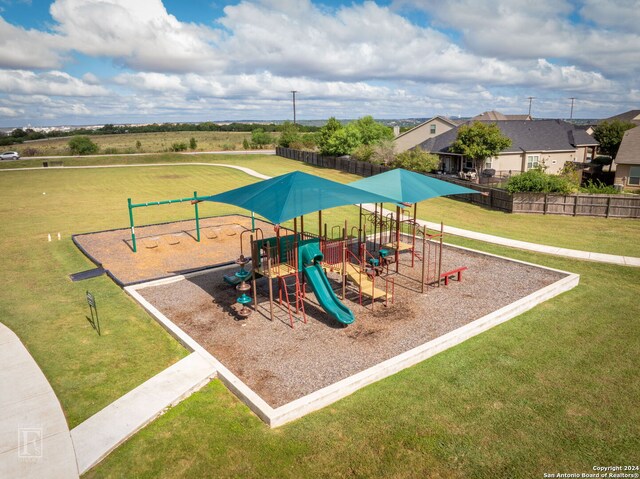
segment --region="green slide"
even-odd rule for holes
[[[354,322],[355,318],[352,311],[343,304],[334,293],[323,269],[320,262],[323,258],[323,254],[319,249],[317,243],[311,243],[300,246],[299,251],[299,256],[305,276],[315,294],[318,301],[327,314],[344,324],[350,324]]]

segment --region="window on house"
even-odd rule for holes
[[[464,167],[467,168],[472,168],[474,167],[472,159],[465,159],[464,162]]]
[[[436,126],[437,125],[433,124],[431,125],[430,126],[430,134],[435,134],[436,132]]]
[[[485,162],[484,168],[487,169],[491,169],[492,167],[492,158],[487,158]]]
[[[538,167],[539,165],[539,155],[528,155],[527,158],[527,170]]]
[[[640,166],[634,166],[630,167],[628,184],[631,185],[640,185]]]

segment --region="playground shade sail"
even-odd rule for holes
[[[296,171],[290,173],[208,197],[201,198],[200,200],[218,202],[238,206],[259,214],[276,225],[293,218],[317,211],[345,205],[372,202],[394,202],[393,199],[374,193],[301,172]]]
[[[377,175],[350,183],[349,186],[371,192],[374,191],[379,194],[392,198],[397,202],[406,203],[414,203],[435,197],[462,194],[479,194],[479,192],[468,188],[417,173],[401,169],[395,169]]]

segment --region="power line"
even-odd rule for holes
[[[294,126],[296,123],[296,102],[295,104],[296,93],[299,91],[292,90],[291,93],[292,93],[293,103],[293,120]]]
[[[570,119],[571,121],[573,116],[574,102],[576,99],[575,97],[571,97],[569,98],[571,101]]]

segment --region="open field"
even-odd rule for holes
[[[414,477],[541,477],[544,472],[590,472],[593,465],[636,464],[640,461],[640,411],[636,404],[640,389],[636,363],[640,353],[639,269],[559,259],[449,237],[449,241],[581,274],[580,286],[511,321],[401,373],[366,388],[328,408],[276,430],[270,430],[217,381],[146,427],[90,473],[87,477],[195,477],[218,476],[268,477],[369,476]],[[79,283],[70,283],[67,275],[93,266],[73,247],[69,234],[128,226],[126,197],[145,202],[222,191],[257,180],[232,169],[186,166],[78,170],[60,169],[0,172],[2,235],[0,318],[19,335],[49,378],[73,427],[110,402],[185,355],[185,351],[105,276]],[[427,218],[486,232],[528,240],[562,246],[638,256],[639,221],[521,216],[501,214],[451,200],[437,199],[420,206]],[[247,166],[265,174],[276,175],[297,169],[344,182],[356,177],[274,157],[159,156],[118,159],[117,163],[190,162],[215,162]],[[190,218],[194,209],[186,203],[136,210],[136,221],[141,224]],[[104,335],[100,337],[89,327],[84,293],[88,289],[96,296]],[[326,212],[327,220],[337,224],[346,216],[355,225],[357,210],[347,206]],[[233,207],[210,204],[201,209],[202,216],[237,212]],[[73,164],[104,164],[115,159],[84,159]],[[35,159],[9,163],[40,166]],[[53,233],[54,241],[48,244],[46,234]],[[59,230],[64,239],[54,239]]]
[[[241,150],[244,139],[251,139],[251,132],[218,132],[196,131],[175,132],[138,133],[106,135],[88,135],[100,148],[100,152],[117,153],[165,152],[169,150],[173,143],[185,143],[189,145],[190,138],[196,138],[198,151]],[[68,143],[70,137],[38,140],[15,145],[11,147],[23,156],[53,156],[69,154]],[[142,146],[137,147],[138,140]]]
[[[640,221],[632,219],[606,219],[587,217],[524,215],[508,214],[445,198],[436,198],[420,203],[418,210],[419,218],[437,222],[442,221],[449,225],[510,238],[566,248],[630,256],[640,256],[638,241],[640,237]],[[138,157],[70,158],[63,160],[65,166],[84,165],[173,163],[219,163],[246,166],[264,174],[276,176],[296,169],[313,174],[320,174],[330,179],[346,183],[360,178],[354,175],[329,169],[315,168],[303,163],[272,156],[262,156],[230,155],[226,156],[162,154]],[[0,162],[0,169],[22,167],[41,166],[42,162],[38,160],[21,160],[9,162]],[[176,197],[190,194],[189,186],[185,185]],[[349,213],[350,224],[356,224],[357,214]],[[345,210],[340,210],[340,214],[335,215],[337,222]],[[254,178],[247,178],[246,182],[254,182]],[[203,188],[199,193],[208,191]],[[158,192],[155,197],[163,195]]]

